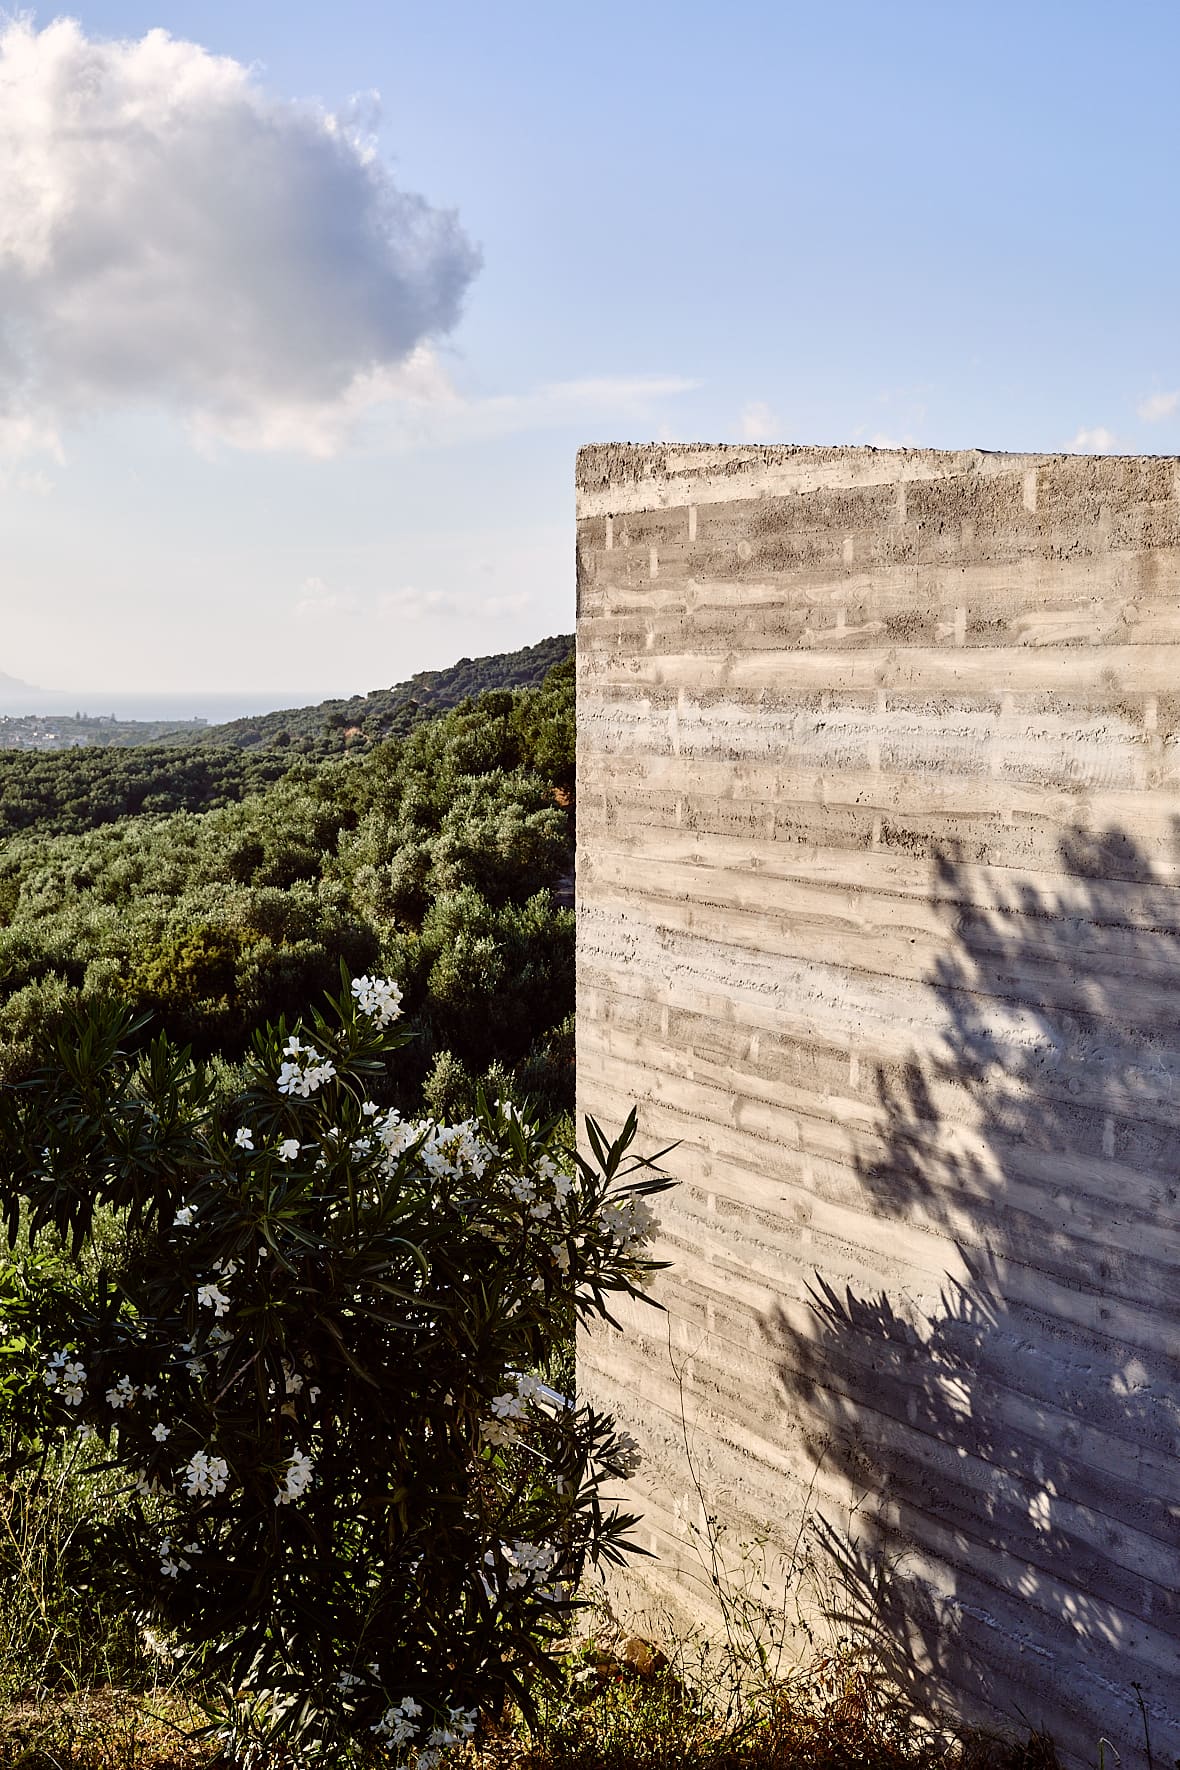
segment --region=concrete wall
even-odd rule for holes
[[[579,455],[578,1085],[580,1109],[614,1126],[637,1099],[646,1147],[681,1140],[668,1165],[682,1184],[662,1202],[663,1316],[636,1307],[581,1346],[581,1385],[620,1413],[648,1453],[632,1490],[657,1559],[635,1576],[632,1605],[707,1606],[698,1534],[702,1503],[727,1523],[731,1542],[766,1531],[789,1560],[804,1517],[825,1534],[848,1614],[879,1635],[896,1677],[972,1716],[1048,1727],[1068,1753],[1094,1765],[1104,1736],[1130,1765],[1144,1761],[1140,1683],[1157,1764],[1180,1756],[1180,463],[1173,461],[784,448],[594,447]]]

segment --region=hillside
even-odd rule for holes
[[[573,637],[561,634],[515,652],[461,660],[446,670],[419,673],[408,682],[363,696],[238,720],[195,731],[191,725],[173,734],[153,730],[151,744],[130,736],[109,736],[98,742],[75,742],[71,748],[0,749],[0,839],[25,831],[46,835],[77,835],[130,816],[211,811],[237,802],[278,780],[297,762],[317,761],[410,732],[418,725],[487,691],[533,687],[573,650]]]
[[[339,984],[339,964],[396,978],[405,993],[407,1023],[415,1035],[389,1084],[391,1101],[413,1110],[424,1098],[442,1112],[466,1112],[478,1082],[535,1095],[551,1110],[572,1110],[573,917],[565,899],[573,859],[574,691],[572,659],[564,642],[552,641],[565,654],[540,686],[490,690],[431,715],[416,697],[410,733],[320,756],[273,749],[78,750],[63,755],[0,758],[8,821],[0,861],[0,1081],[15,1081],[43,1058],[66,1023],[71,1003],[112,999],[143,1012],[201,1055],[235,1064],[266,1020],[299,1014]],[[438,695],[488,679],[499,660],[485,658],[436,675],[425,687]],[[512,669],[535,667],[535,648],[508,661]],[[140,814],[126,816],[126,795],[135,796]]]
[[[338,750],[351,741],[372,741],[405,734],[423,719],[448,710],[488,690],[525,688],[540,684],[549,670],[573,651],[574,634],[560,634],[515,651],[473,659],[465,657],[446,669],[419,672],[401,684],[344,699],[331,699],[312,706],[277,711],[208,727],[195,741],[202,746],[228,746],[243,750],[288,747]]]

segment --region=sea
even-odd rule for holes
[[[211,725],[247,716],[314,705],[333,696],[333,689],[298,691],[289,690],[152,692],[148,691],[40,691],[30,688],[8,689],[0,683],[0,714],[70,716],[77,712],[94,717],[113,717],[119,721],[175,720],[179,722],[200,719]]]

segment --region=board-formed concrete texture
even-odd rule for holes
[[[1129,1766],[1146,1762],[1139,1685],[1157,1764],[1180,1755],[1180,463],[1170,460],[775,447],[595,446],[578,459],[578,1107],[613,1128],[636,1100],[646,1149],[680,1140],[667,1165],[681,1184],[660,1200],[661,1314],[634,1305],[579,1346],[582,1392],[611,1405],[646,1451],[630,1490],[655,1558],[630,1578],[633,1614],[708,1608],[702,1518],[716,1515],[730,1545],[767,1536],[789,1563],[798,1542],[820,1545],[830,1596],[877,1638],[895,1677],[968,1716],[1048,1729],[1074,1761],[1095,1765],[1103,1737]]]

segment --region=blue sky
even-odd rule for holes
[[[573,456],[580,442],[605,439],[768,440],[1170,453],[1180,450],[1178,8],[1173,4],[765,4],[472,4],[110,3],[8,23],[0,64],[0,672],[71,692],[257,693],[262,703],[367,689],[458,657],[518,645],[573,625]]]

